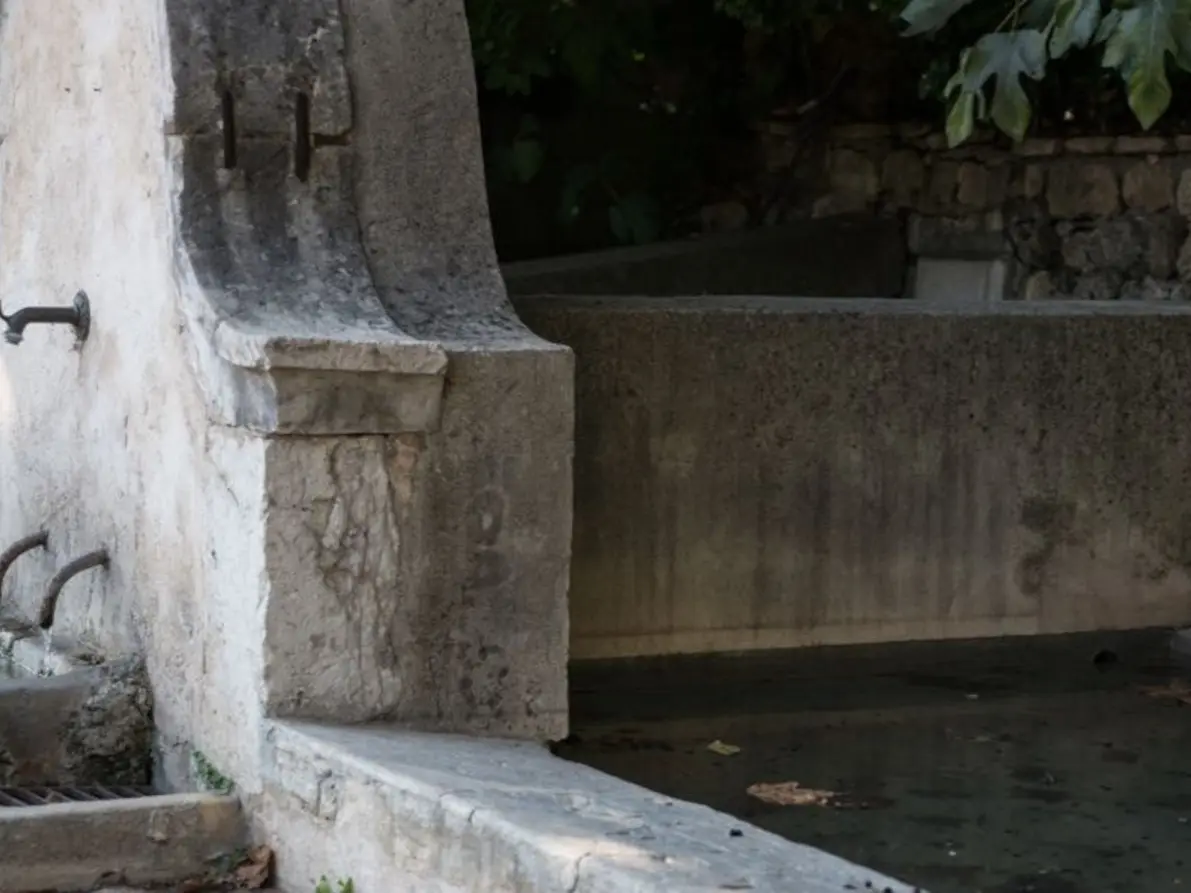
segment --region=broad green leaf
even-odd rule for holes
[[[1164,62],[1160,64],[1146,66],[1133,71],[1127,82],[1129,104],[1143,129],[1148,130],[1167,110],[1173,97]]]
[[[565,223],[573,223],[581,214],[583,207],[583,201],[588,190],[598,179],[598,170],[594,164],[582,164],[568,170],[565,180],[558,212],[558,219]]]
[[[510,162],[515,176],[520,183],[526,184],[533,180],[540,170],[544,159],[544,147],[540,141],[532,139],[517,139],[512,145],[510,155]]]
[[[1176,48],[1173,52],[1176,64],[1185,71],[1191,71],[1191,4],[1187,4],[1189,8],[1184,8],[1171,19],[1171,28]]]
[[[604,50],[604,36],[599,30],[590,28],[578,28],[567,35],[561,49],[561,56],[571,75],[583,89],[591,91],[598,87],[602,71],[601,67]]]
[[[1081,48],[1087,46],[1095,37],[1101,18],[1101,0],[1059,0],[1054,17],[1054,28],[1050,38],[1050,54],[1053,59],[1062,56],[1073,47]]]
[[[971,96],[974,109],[983,118],[984,89],[989,80],[995,79],[995,87],[989,113],[997,127],[1018,141],[1024,138],[1030,121],[1031,111],[1028,98],[1021,83],[1022,75],[1038,81],[1044,76],[1047,62],[1046,35],[1035,28],[1013,31],[986,35],[961,56],[960,66],[945,90],[947,97],[957,94],[952,101],[952,111],[963,96]],[[962,133],[962,127],[953,133]],[[952,133],[949,125],[949,140]]]
[[[975,94],[968,92],[960,92],[951,102],[946,121],[946,134],[949,147],[953,148],[967,141],[972,135],[974,128]]]
[[[616,204],[609,208],[609,224],[614,235],[621,243],[632,244],[646,244],[657,240],[659,232],[657,203],[651,197],[641,194],[634,194],[626,197]]]
[[[990,108],[990,116],[998,128],[1018,142],[1024,139],[1030,123],[1031,111],[1029,100],[1018,77],[999,79]]]
[[[1113,8],[1103,16],[1093,41],[1098,44],[1102,44],[1109,40],[1119,27],[1122,11],[1120,8]]]
[[[1041,30],[1046,30],[1051,24],[1055,17],[1059,0],[1028,0],[1021,16],[1021,21],[1024,26]]]
[[[1128,8],[1115,11],[1107,16],[1097,35],[1105,44],[1103,66],[1118,70],[1126,84],[1130,106],[1142,127],[1148,130],[1166,112],[1171,100],[1171,88],[1167,74],[1167,54],[1171,55],[1179,66],[1191,70],[1191,0],[1137,0]]]
[[[939,30],[958,12],[973,0],[911,0],[901,13],[901,17],[907,24],[907,28],[902,32],[906,36],[919,35]]]

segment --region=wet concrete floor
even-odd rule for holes
[[[937,893],[1138,893],[1191,890],[1191,687],[1168,659],[1168,632],[1152,632],[828,649],[729,657],[660,659],[579,664],[572,666],[572,737],[556,746],[556,753],[675,797],[707,804],[790,839],[811,844]]]

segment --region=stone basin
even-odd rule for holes
[[[113,784],[144,785],[150,782],[152,722],[151,701],[143,666],[136,660],[118,660],[91,666],[55,651],[41,634],[0,628],[0,653],[6,656],[0,664],[0,786]]]

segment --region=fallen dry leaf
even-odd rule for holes
[[[707,750],[721,756],[732,756],[741,752],[741,748],[737,746],[725,743],[717,739],[707,746]]]
[[[1150,697],[1174,700],[1185,705],[1191,706],[1191,683],[1181,679],[1172,681],[1165,685],[1159,686],[1147,686],[1140,688],[1141,692]]]
[[[771,805],[786,806],[815,806],[839,809],[869,809],[890,805],[892,801],[882,798],[862,798],[854,795],[822,790],[803,788],[798,782],[756,783],[745,790],[751,796]]]
[[[798,782],[781,782],[779,783],[758,783],[750,786],[747,790],[747,794],[769,804],[783,806],[806,805],[826,806],[837,795],[833,792],[802,788]]]
[[[271,874],[273,855],[272,849],[267,846],[259,846],[249,851],[246,860],[237,867],[234,872],[234,881],[237,887],[244,889],[261,889],[267,884]]]

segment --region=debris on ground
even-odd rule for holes
[[[723,742],[717,739],[707,746],[707,750],[721,756],[731,756],[741,753],[741,747]]]
[[[273,862],[273,850],[267,846],[259,846],[246,851],[242,851],[217,861],[210,872],[200,877],[189,879],[178,886],[177,893],[224,893],[237,890],[262,890],[267,886],[272,874]]]
[[[853,794],[807,788],[802,787],[798,781],[774,783],[755,783],[745,790],[747,794],[768,804],[779,806],[816,806],[837,809],[872,809],[891,805],[892,801],[886,798],[872,797],[861,797]]]
[[[1191,706],[1191,683],[1181,679],[1175,679],[1165,685],[1157,686],[1144,686],[1139,690],[1147,696],[1160,699],[1169,699],[1185,705]]]

